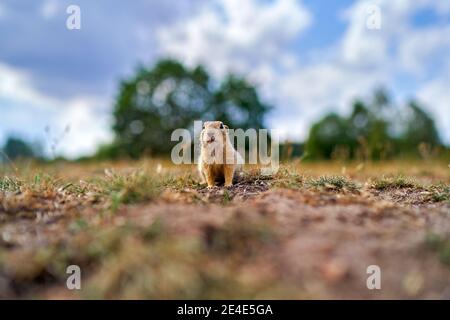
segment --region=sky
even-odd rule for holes
[[[138,65],[150,66],[162,57],[174,57],[191,67],[202,63],[217,80],[231,72],[244,76],[257,87],[264,100],[274,106],[266,121],[267,127],[280,130],[282,137],[294,140],[305,140],[311,123],[330,111],[346,114],[353,99],[370,97],[375,88],[385,87],[395,102],[401,104],[414,98],[421,102],[428,113],[435,118],[442,140],[450,145],[450,0],[335,0],[190,0],[138,0],[128,1],[106,0],[0,0],[0,146],[10,134],[35,142],[41,141],[46,151],[72,158],[93,153],[100,144],[112,141],[111,112],[120,81],[132,75]],[[79,5],[82,29],[72,31],[66,27],[68,5]]]

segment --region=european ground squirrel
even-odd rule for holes
[[[198,169],[203,180],[203,184],[205,181],[210,189],[218,183],[224,183],[225,188],[231,186],[236,173],[240,171],[243,163],[244,163],[242,156],[235,149],[229,137],[229,128],[220,121],[208,121],[204,122],[200,137],[201,151],[198,163]]]

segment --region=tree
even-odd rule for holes
[[[337,154],[351,158],[370,159],[374,160],[383,159],[396,155],[417,155],[422,153],[425,145],[429,150],[442,145],[441,144],[433,119],[414,101],[401,108],[397,109],[391,105],[389,97],[384,90],[376,90],[373,99],[367,103],[360,100],[354,102],[351,114],[347,117],[341,117],[333,113],[328,115],[312,126],[306,145],[307,154],[314,158],[330,158]],[[402,128],[396,132],[395,128]],[[402,117],[405,113],[408,117]],[[423,147],[420,151],[419,145]]]
[[[421,144],[425,144],[432,148],[442,145],[433,119],[421,108],[417,102],[412,101],[407,105],[408,115],[404,131],[402,135],[400,143],[403,149],[414,153],[418,153],[418,146]]]
[[[233,128],[262,128],[264,116],[270,108],[260,100],[256,89],[245,80],[232,75],[228,76],[222,83],[215,87],[214,82],[202,66],[190,69],[173,60],[161,60],[152,69],[139,68],[136,75],[130,79],[121,83],[118,97],[115,104],[113,116],[114,120],[113,130],[115,134],[115,141],[113,145],[102,147],[101,154],[108,156],[124,155],[136,158],[145,153],[153,155],[168,154],[175,143],[170,140],[172,131],[178,128],[192,128],[194,120],[208,120],[219,119]]]
[[[6,142],[3,148],[3,153],[6,154],[9,159],[14,160],[20,158],[32,158],[36,156],[36,155],[32,147],[28,143],[23,140],[19,138],[11,137],[9,137]]]
[[[330,159],[332,156],[335,150],[344,148],[353,149],[356,142],[351,135],[351,131],[347,130],[348,126],[347,120],[334,113],[330,113],[317,123],[312,126],[306,146],[307,153],[314,158],[323,158]]]

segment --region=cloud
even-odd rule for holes
[[[55,100],[49,97],[44,96],[32,87],[30,79],[30,75],[26,71],[13,68],[7,65],[0,63],[0,96],[5,99],[12,99],[18,102],[36,102],[40,106],[46,106],[54,104]]]
[[[445,143],[450,141],[450,118],[449,114],[450,110],[450,72],[446,75],[427,83],[418,89],[417,96],[419,100],[427,105],[435,116],[437,126]]]
[[[100,144],[107,143],[112,141],[112,134],[110,130],[111,122],[110,112],[105,112],[105,105],[104,101],[100,101],[88,97],[84,98],[79,98],[69,101],[65,106],[64,111],[59,113],[56,118],[55,125],[56,129],[61,131],[63,126],[70,129],[60,142],[57,152],[62,152],[66,157],[74,158],[82,154],[87,155],[94,154]]]
[[[445,26],[425,28],[411,32],[399,43],[398,60],[405,71],[420,77],[422,75],[426,74],[427,68],[431,68],[444,64],[450,53],[450,37],[448,36],[450,33],[450,24]]]
[[[293,0],[282,0],[267,2],[252,0],[246,1],[231,0],[227,1],[215,1],[204,7],[195,15],[182,20],[171,26],[160,28],[157,34],[160,55],[170,55],[181,59],[190,65],[201,63],[206,65],[216,76],[222,76],[229,72],[236,72],[241,73],[260,68],[259,72],[263,73],[269,60],[272,64],[280,64],[291,59],[290,54],[286,52],[290,44],[311,24],[312,18],[311,14],[302,6],[301,2]]]
[[[56,17],[55,16],[61,8],[56,0],[46,0],[42,5],[40,11],[40,13],[44,19],[50,19],[54,17]]]
[[[29,71],[34,87],[47,95],[62,98],[75,97],[80,94],[85,95],[112,95],[116,89],[117,81],[131,72],[139,62],[149,62],[154,58],[155,50],[153,29],[162,24],[169,24],[183,16],[192,12],[198,5],[199,0],[176,0],[158,1],[136,0],[132,3],[116,1],[112,3],[107,0],[76,0],[81,10],[82,29],[74,31],[66,29],[66,20],[68,16],[65,9],[74,2],[72,0],[61,0],[31,1],[25,0],[2,0],[2,6],[7,14],[0,21],[0,62]]]
[[[0,138],[5,139],[7,134],[18,134],[23,135],[34,142],[38,140],[44,144],[46,154],[50,156],[57,155],[63,155],[72,159],[82,154],[93,154],[99,144],[110,141],[112,137],[110,129],[111,122],[109,109],[110,103],[94,97],[78,97],[74,99],[63,100],[48,96],[38,91],[30,85],[29,75],[24,70],[18,70],[0,63],[0,111],[2,115],[0,122],[1,129]],[[70,128],[70,132],[63,134],[66,127]],[[57,145],[51,150],[57,140]],[[51,129],[46,132],[45,127]]]

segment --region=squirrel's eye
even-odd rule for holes
[[[220,124],[220,129],[224,129],[223,123]]]
[[[204,126],[203,124],[202,129],[205,129],[205,125]]]

